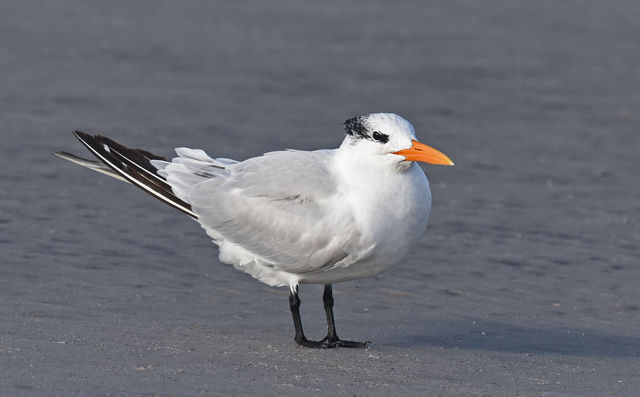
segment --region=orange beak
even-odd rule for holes
[[[392,154],[404,156],[406,161],[419,161],[434,164],[453,166],[455,164],[446,155],[435,149],[421,143],[416,140],[412,140],[412,144],[411,148],[398,151]]]

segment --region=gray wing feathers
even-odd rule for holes
[[[174,193],[183,200],[187,201],[191,190],[195,186],[210,179],[228,174],[226,167],[231,164],[235,163],[235,160],[225,159],[218,160],[210,157],[202,149],[176,148],[176,153],[180,156],[175,158],[170,162],[155,160],[150,163],[158,169],[158,174],[164,177],[171,186]]]
[[[180,148],[179,156],[170,163],[153,162],[171,185],[176,195],[190,204],[198,216],[198,220],[213,239],[224,249],[224,243],[230,243],[239,246],[248,251],[262,264],[293,273],[313,272],[340,266],[346,266],[360,258],[353,253],[362,251],[353,246],[358,241],[352,237],[358,234],[351,215],[347,213],[335,213],[344,206],[332,205],[338,188],[327,167],[330,151],[300,152],[274,152],[242,162],[227,162],[209,157],[203,152]]]

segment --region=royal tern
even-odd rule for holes
[[[75,135],[96,157],[97,161],[84,159],[66,152],[56,152],[57,156],[132,184],[185,213],[201,225],[219,248],[219,261],[231,264],[236,268],[271,286],[289,286],[289,299],[295,330],[295,341],[302,346],[316,348],[345,347],[364,347],[368,342],[343,341],[337,336],[333,313],[332,283],[377,275],[402,259],[426,229],[431,206],[431,195],[427,177],[415,162],[454,165],[446,155],[417,141],[413,126],[401,116],[388,113],[375,113],[349,119],[345,122],[346,136],[339,148],[330,150],[303,151],[291,150],[272,152],[243,161],[210,157],[201,149],[176,148],[177,156],[170,161],[143,150],[127,148],[106,137],[75,131]],[[325,285],[323,298],[328,330],[327,336],[319,341],[308,340],[304,335],[300,315],[299,283],[321,283]]]

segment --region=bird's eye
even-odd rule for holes
[[[388,135],[381,133],[378,131],[374,131],[372,135],[372,138],[377,141],[384,143],[388,142],[389,137],[388,136]]]

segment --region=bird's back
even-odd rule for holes
[[[350,265],[362,258],[370,247],[361,245],[365,240],[357,237],[362,233],[350,207],[344,206],[337,180],[331,173],[331,163],[336,150],[307,151],[279,151],[221,167],[218,160],[192,156],[193,152],[182,149],[172,163],[156,163],[179,197],[189,203],[198,217],[198,221],[220,248],[220,259],[271,285],[285,285],[293,283],[307,275]]]

